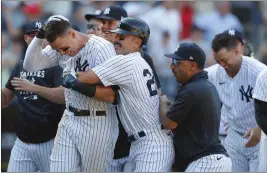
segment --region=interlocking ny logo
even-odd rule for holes
[[[40,28],[42,27],[42,22],[38,21],[35,23],[35,27]]]
[[[84,61],[82,65],[81,60],[81,58],[78,58],[76,62],[76,66],[75,71],[85,71],[86,69],[89,65],[87,60]]]
[[[229,30],[228,34],[231,35],[235,36],[233,35],[235,35],[235,30],[231,29],[232,30]]]
[[[247,90],[245,91],[243,84],[239,90],[241,94],[242,100],[243,102],[245,97],[246,98],[246,102],[250,102],[250,99],[254,99],[252,98],[252,94],[253,86],[252,88],[249,84]]]

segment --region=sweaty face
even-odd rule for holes
[[[102,22],[100,20],[94,19],[90,19],[92,20],[88,21],[87,27],[88,31],[87,29],[88,34],[94,34],[98,36],[101,36],[102,38]]]
[[[54,42],[50,43],[51,47],[61,53],[61,55],[65,55],[74,56],[79,52],[79,45],[76,39],[76,33],[72,31],[69,31],[69,32],[62,36],[57,38]]]
[[[123,54],[124,55],[129,53],[136,52],[139,46],[137,42],[138,37],[131,35],[125,35],[117,34],[115,35],[114,44],[115,50],[118,55],[121,54]]]
[[[236,69],[234,68],[237,66],[238,66],[237,62],[237,57],[239,53],[237,52],[239,52],[237,48],[231,49],[233,50],[228,50],[225,48],[224,48],[220,50],[216,53],[217,52],[213,52],[214,57],[216,62],[220,65],[226,70],[224,71],[230,72]]]
[[[118,25],[119,21],[113,20],[107,20],[103,19],[102,22],[102,26],[103,36],[104,38],[112,43],[114,43],[114,41],[116,34],[110,32],[110,30],[116,29],[117,25]]]
[[[178,82],[182,84],[183,84],[189,79],[190,73],[190,64],[191,62],[186,61],[182,61],[178,62],[173,59],[172,60],[172,61],[170,65],[170,67],[177,81]]]

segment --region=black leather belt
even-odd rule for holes
[[[128,140],[129,142],[133,142],[137,140],[135,136],[134,135],[130,135],[129,137],[128,135]],[[138,132],[137,135],[137,137],[138,135],[140,139],[141,138],[147,135],[145,133],[144,131],[140,131],[142,132]],[[161,130],[165,129],[163,125],[161,123]]]
[[[74,113],[74,116],[90,116],[91,115],[90,110],[83,110],[77,109],[73,107],[69,106],[69,111]],[[106,112],[104,111],[96,111],[96,116],[106,116]]]

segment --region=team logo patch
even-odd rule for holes
[[[242,85],[239,90],[241,94],[241,99],[242,101],[246,100],[246,102],[250,102],[250,100],[253,100],[252,96],[253,86],[252,88],[249,84],[246,91],[245,90],[243,85]]]
[[[42,22],[38,21],[35,23],[35,27],[40,28],[42,27]]]
[[[235,33],[235,30],[232,29],[228,31],[229,36],[230,35],[233,35],[234,37]]]

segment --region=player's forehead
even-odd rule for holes
[[[62,49],[68,46],[68,40],[63,37],[58,37],[54,42],[50,43],[50,46],[53,48],[51,49],[57,50]]]

